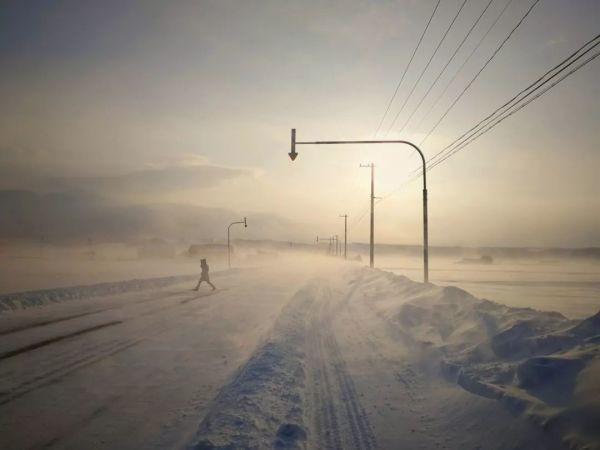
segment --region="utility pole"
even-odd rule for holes
[[[340,249],[338,235],[335,235],[336,249],[336,256],[339,256],[341,252],[340,253]]]
[[[347,222],[348,214],[338,216],[344,218],[344,259],[347,259]]]
[[[228,258],[228,266],[230,270],[231,268],[231,257],[230,236],[230,229],[232,225],[239,224],[243,224],[245,229],[246,227],[247,229],[247,221],[245,216],[243,219],[244,220],[233,222],[228,226],[227,231],[227,238]]]
[[[370,203],[370,267],[373,268],[374,266],[374,202],[375,198],[374,191],[374,165],[375,164],[371,163],[367,165],[360,164],[360,167],[366,167],[371,169],[371,180]]]

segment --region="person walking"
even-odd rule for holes
[[[206,259],[201,259],[201,270],[202,268],[201,276],[199,280],[197,285],[194,290],[197,291],[199,290],[200,284],[204,281],[208,283],[212,288],[213,291],[217,288],[211,283],[209,276],[209,267],[206,261]]]

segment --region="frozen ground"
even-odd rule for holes
[[[498,258],[490,265],[473,263],[469,264],[462,264],[459,257],[433,257],[430,264],[430,278],[432,282],[442,285],[452,285],[460,287],[479,297],[503,303],[509,306],[528,307],[550,311],[557,311],[571,318],[584,318],[600,310],[600,264],[597,260],[567,259],[544,260],[522,259],[506,259]],[[386,256],[377,257],[377,266],[409,277],[415,280],[422,280],[422,263],[421,258]]]
[[[139,279],[198,273],[199,265],[197,261],[180,259],[154,260],[142,260],[132,256],[122,258],[92,259],[65,252],[56,252],[52,254],[34,255],[30,252],[26,254],[0,254],[0,264],[3,269],[0,273],[0,294],[34,290],[58,288],[66,286],[86,285],[104,282],[122,281],[135,278]]]
[[[600,448],[597,424],[600,419],[600,319],[572,320],[558,314],[515,308],[481,300],[457,288],[425,285],[391,273],[314,258],[301,261],[286,259],[276,265],[214,273],[218,291],[190,292],[190,281],[173,280],[173,284],[151,285],[144,289],[92,297],[80,296],[31,308],[0,313],[0,433],[4,449],[34,448],[308,448],[515,449]]]

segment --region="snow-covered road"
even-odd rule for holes
[[[511,383],[506,375],[529,363],[537,348],[516,359],[502,358],[502,383],[488,373],[500,363],[486,352],[485,371],[471,354],[473,345],[483,349],[491,337],[506,334],[526,320],[542,330],[574,328],[582,340],[597,332],[597,322],[575,323],[557,315],[512,309],[473,298],[461,290],[423,285],[389,273],[339,263],[292,264],[288,261],[268,267],[215,273],[213,280],[220,290],[191,292],[189,282],[127,293],[68,301],[0,315],[0,431],[3,449],[44,448],[265,448],[362,449],[429,448],[542,449],[562,448],[563,429],[546,431],[523,411],[561,411],[569,406],[538,395],[536,390]],[[570,338],[569,345],[586,350],[580,370],[582,374],[599,359],[591,353],[599,344],[578,344]],[[457,380],[454,372],[444,377],[442,368],[461,366],[469,377]]]
[[[191,283],[125,294],[70,301],[3,315],[0,320],[0,427],[2,449],[47,448],[169,448],[184,443],[195,430],[210,401],[235,370],[246,360],[255,348],[259,338],[268,331],[280,310],[302,282],[286,270],[234,271],[214,275],[213,280],[221,288],[213,293],[208,288],[199,292],[190,291]]]

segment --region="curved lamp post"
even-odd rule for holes
[[[291,160],[294,161],[298,154],[296,151],[296,145],[326,145],[349,144],[402,144],[411,146],[414,150],[418,152],[422,161],[423,183],[423,251],[424,273],[424,282],[428,284],[428,226],[427,203],[426,165],[426,161],[424,155],[417,145],[405,140],[375,140],[353,141],[296,141],[296,129],[291,129],[291,150],[288,154]]]
[[[227,237],[228,257],[228,267],[231,268],[231,258],[230,239],[230,229],[232,225],[239,224],[243,224],[246,229],[247,225],[246,217],[244,217],[242,221],[240,221],[232,222],[227,228]]]

